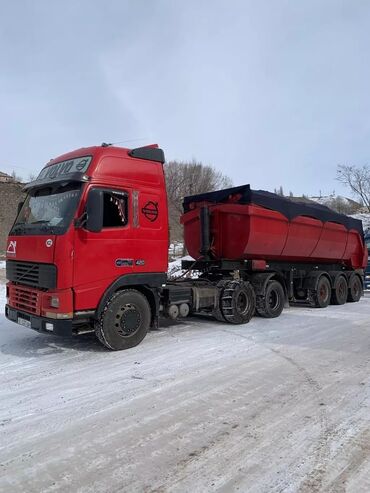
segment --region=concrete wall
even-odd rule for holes
[[[16,183],[0,183],[0,256],[4,255],[6,250],[6,239],[17,213],[17,206],[19,202],[23,197],[22,189],[23,185]]]

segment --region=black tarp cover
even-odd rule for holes
[[[289,221],[298,216],[305,216],[317,219],[325,223],[328,221],[344,225],[347,229],[352,229],[356,230],[363,236],[362,221],[337,213],[325,206],[314,203],[298,202],[267,191],[259,190],[252,190],[249,185],[242,185],[242,186],[185,197],[183,204],[184,212],[188,212],[190,203],[199,202],[203,202],[218,203],[227,202],[230,196],[240,194],[240,198],[234,203],[245,204],[253,204],[261,206],[268,209],[281,212]]]

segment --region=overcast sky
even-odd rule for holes
[[[119,0],[20,0],[11,2],[2,0],[0,22],[0,170],[9,172],[14,169],[25,177],[38,171],[50,158],[75,148],[107,142],[127,141],[126,148],[157,142],[164,150],[168,159],[189,160],[194,158],[215,167],[231,177],[235,185],[250,183],[252,187],[272,190],[280,185],[296,194],[313,194],[345,191],[335,179],[337,164],[348,163],[362,165],[370,162],[370,1],[350,0],[233,1]]]

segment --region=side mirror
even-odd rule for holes
[[[86,220],[85,227],[88,231],[95,232],[101,232],[103,225],[103,190],[97,188],[90,190],[87,198],[86,211],[87,215]]]
[[[24,201],[22,201],[18,203],[17,210],[17,214],[18,216],[24,204]]]

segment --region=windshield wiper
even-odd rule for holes
[[[20,222],[13,226],[12,231],[14,231],[14,232],[19,230],[20,231],[24,231],[25,222]]]
[[[34,224],[39,223],[43,223],[41,226],[41,230],[50,234],[55,234],[53,226],[49,224],[49,221],[38,221],[35,223],[31,223]]]
[[[49,224],[49,220],[40,220],[31,223],[27,223],[23,222],[18,223],[12,228],[11,233],[20,233],[22,234],[26,232],[30,232],[30,228],[26,229],[26,226],[29,226],[39,224],[42,231],[47,232],[50,234],[55,234],[55,230],[53,226]]]
[[[31,223],[29,224],[41,224],[42,226],[41,225],[42,230],[46,232],[50,232],[50,234],[55,234],[53,225],[50,224],[50,220],[39,220]]]

